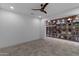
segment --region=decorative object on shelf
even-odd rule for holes
[[[50,22],[50,20],[47,21]]]
[[[69,18],[66,20],[70,21],[73,19]]]
[[[57,24],[60,24],[60,22],[61,21],[57,20]]]
[[[55,19],[53,22],[54,23],[56,23]]]
[[[62,24],[66,23],[65,22],[64,18],[63,20],[62,18]]]
[[[75,20],[79,20],[79,16],[78,14],[75,18]]]

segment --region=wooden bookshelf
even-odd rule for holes
[[[79,39],[79,20],[78,22],[79,19],[76,19],[76,17],[79,17],[78,15],[74,15],[72,16],[64,17],[56,19],[50,20],[51,21],[46,21],[46,36],[51,37],[59,38],[68,40],[77,41],[78,43]]]

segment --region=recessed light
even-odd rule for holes
[[[42,16],[37,16],[40,18],[42,18]]]
[[[14,7],[13,6],[10,7],[13,11]]]

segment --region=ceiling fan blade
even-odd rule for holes
[[[48,13],[46,11],[42,11],[46,14]]]
[[[40,9],[45,9],[45,8],[48,4],[49,3],[45,3],[45,5]]]
[[[31,9],[34,10],[41,10],[39,9]]]

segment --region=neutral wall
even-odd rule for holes
[[[41,22],[41,38],[45,39],[46,37],[46,23],[45,23],[47,19],[42,19]]]
[[[40,20],[36,18],[31,17],[24,15],[18,14],[11,12],[3,10],[0,10],[0,48],[1,48],[14,45],[22,43],[29,41],[35,40],[40,38]]]

